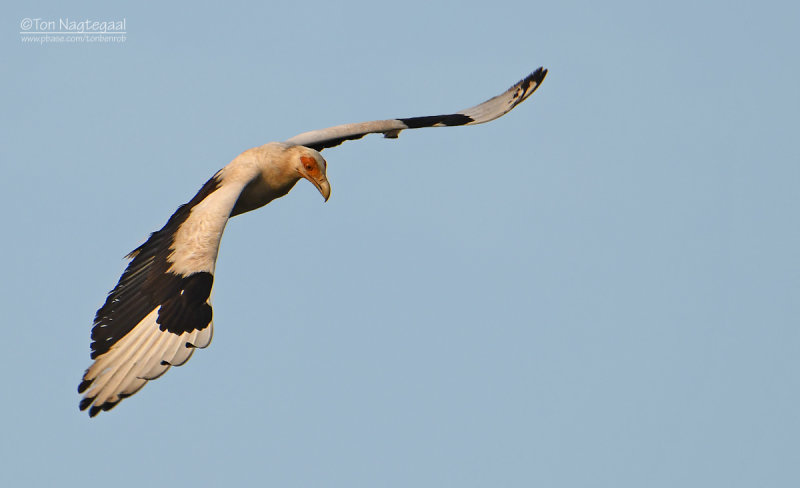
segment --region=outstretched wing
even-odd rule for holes
[[[231,211],[242,189],[241,185],[225,184],[224,169],[211,177],[188,203],[179,207],[162,229],[151,234],[147,241],[128,255],[131,260],[115,288],[110,292],[104,305],[97,311],[92,332],[91,358],[95,361],[86,371],[77,391],[84,396],[79,405],[81,410],[89,409],[90,417],[112,408],[123,399],[135,393],[151,380],[160,376],[171,366],[184,365],[195,349],[208,346],[212,338],[212,310],[209,298],[213,283],[213,274],[220,240]]]
[[[511,87],[507,91],[476,106],[452,114],[383,120],[342,125],[303,133],[288,139],[285,143],[305,146],[320,151],[327,148],[336,146],[347,140],[359,139],[370,133],[383,133],[386,138],[397,138],[401,130],[429,127],[442,127],[480,124],[491,121],[509,112],[533,93],[539,86],[547,74],[547,70],[541,67]]]

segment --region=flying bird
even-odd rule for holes
[[[213,329],[210,296],[220,240],[229,218],[259,208],[288,193],[300,179],[305,179],[315,186],[327,202],[332,189],[326,175],[327,162],[318,151],[373,133],[381,133],[388,138],[396,138],[403,129],[475,125],[491,121],[507,113],[533,93],[545,78],[547,70],[541,67],[502,93],[476,106],[452,114],[393,119],[341,125],[300,134],[282,142],[273,142],[245,151],[211,177],[188,203],[180,206],[161,229],[152,233],[144,243],[126,256],[130,261],[118,282],[96,314],[91,334],[91,366],[86,370],[77,390],[83,396],[78,407],[93,417],[116,406],[119,402],[140,390],[148,381],[158,378],[172,366],[180,366],[190,358],[196,348],[205,348],[211,343]]]

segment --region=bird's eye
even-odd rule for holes
[[[311,171],[315,166],[316,161],[311,157],[309,156],[305,156],[305,155],[300,157],[300,161],[301,161],[306,171]]]

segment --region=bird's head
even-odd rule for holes
[[[327,202],[330,196],[331,188],[326,175],[326,161],[319,152],[313,149],[302,146],[293,146],[287,150],[290,154],[291,169],[297,172],[301,178],[305,178],[315,186]]]

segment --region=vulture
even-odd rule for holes
[[[348,124],[302,133],[282,142],[273,142],[244,151],[210,178],[190,201],[177,209],[162,228],[152,233],[146,241],[126,256],[130,261],[101,308],[96,312],[91,333],[91,358],[93,362],[85,372],[78,387],[80,411],[87,410],[90,417],[113,408],[122,400],[139,391],[148,381],[158,378],[172,366],[182,366],[192,355],[195,349],[207,347],[211,343],[213,330],[210,299],[219,244],[228,219],[263,206],[287,194],[300,179],[306,179],[328,200],[332,188],[326,176],[326,161],[319,151],[378,132],[389,138],[397,138],[400,132],[407,129],[476,125],[497,119],[528,98],[540,86],[548,71],[540,67],[503,93],[475,106],[452,114],[403,118]]]

